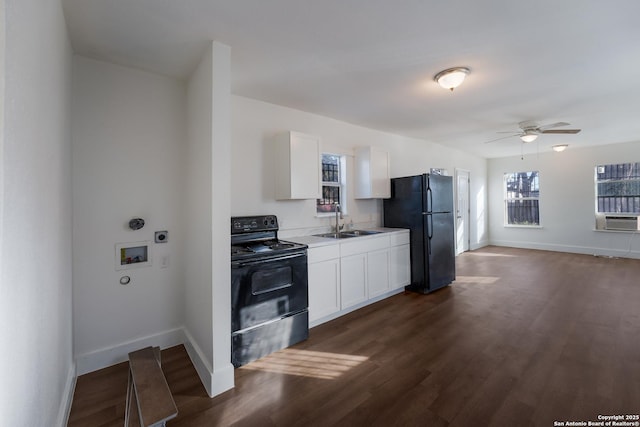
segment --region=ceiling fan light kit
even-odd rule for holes
[[[515,132],[508,136],[503,137],[487,141],[485,143],[493,142],[512,137],[517,136],[521,139],[523,143],[529,143],[534,141],[542,134],[578,134],[582,129],[554,129],[556,128],[570,125],[566,122],[558,122],[541,126],[533,121],[523,121],[518,124],[521,132]],[[561,151],[567,148],[567,144],[562,144],[557,147],[563,147],[562,149],[558,149],[555,151]],[[512,133],[509,131],[505,132],[497,132],[500,133]]]
[[[462,83],[466,77],[470,73],[470,69],[466,67],[454,67],[442,71],[438,73],[434,76],[434,80],[443,88],[452,91]]]

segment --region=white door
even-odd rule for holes
[[[469,171],[458,169],[455,170],[456,180],[456,255],[469,250],[470,232],[470,213],[469,209],[470,203],[470,175]]]

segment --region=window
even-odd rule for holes
[[[317,214],[334,213],[336,204],[340,204],[342,213],[346,212],[345,181],[345,162],[343,156],[331,154],[322,154],[322,198],[317,200]]]
[[[619,164],[600,165],[596,166],[595,174],[596,188],[596,213],[605,213],[640,214],[640,163],[623,163]]]
[[[540,226],[539,203],[539,171],[529,171],[527,172],[506,173],[504,176],[505,194],[505,225],[531,226]]]

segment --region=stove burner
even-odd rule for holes
[[[231,253],[232,255],[245,254],[252,253],[254,252],[251,248],[242,246],[236,246],[232,245],[231,249]]]
[[[253,244],[249,244],[248,247],[249,251],[257,253],[264,252],[271,250],[272,249],[268,246],[262,243],[257,243]]]
[[[275,251],[282,249],[292,248],[292,247],[296,245],[292,244],[294,243],[284,242],[281,240],[268,240],[263,244],[266,246]]]
[[[288,243],[280,241],[276,241],[278,242],[268,242],[266,243],[270,246],[268,247],[273,250],[277,250],[286,249],[294,246],[294,244],[292,243]]]
[[[250,242],[243,246],[236,245],[232,245],[231,250],[232,255],[237,255],[257,253],[261,253],[265,252],[283,250],[287,249],[292,248],[297,245],[293,243],[274,240],[268,240],[270,241],[258,242]]]

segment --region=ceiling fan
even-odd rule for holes
[[[541,126],[539,126],[535,121],[523,121],[518,124],[520,131],[518,132],[509,131],[497,132],[500,133],[509,133],[510,135],[484,142],[489,143],[516,136],[520,137],[524,143],[533,142],[541,134],[578,134],[582,129],[554,129],[560,127],[567,126],[570,124],[566,122],[558,122]]]

